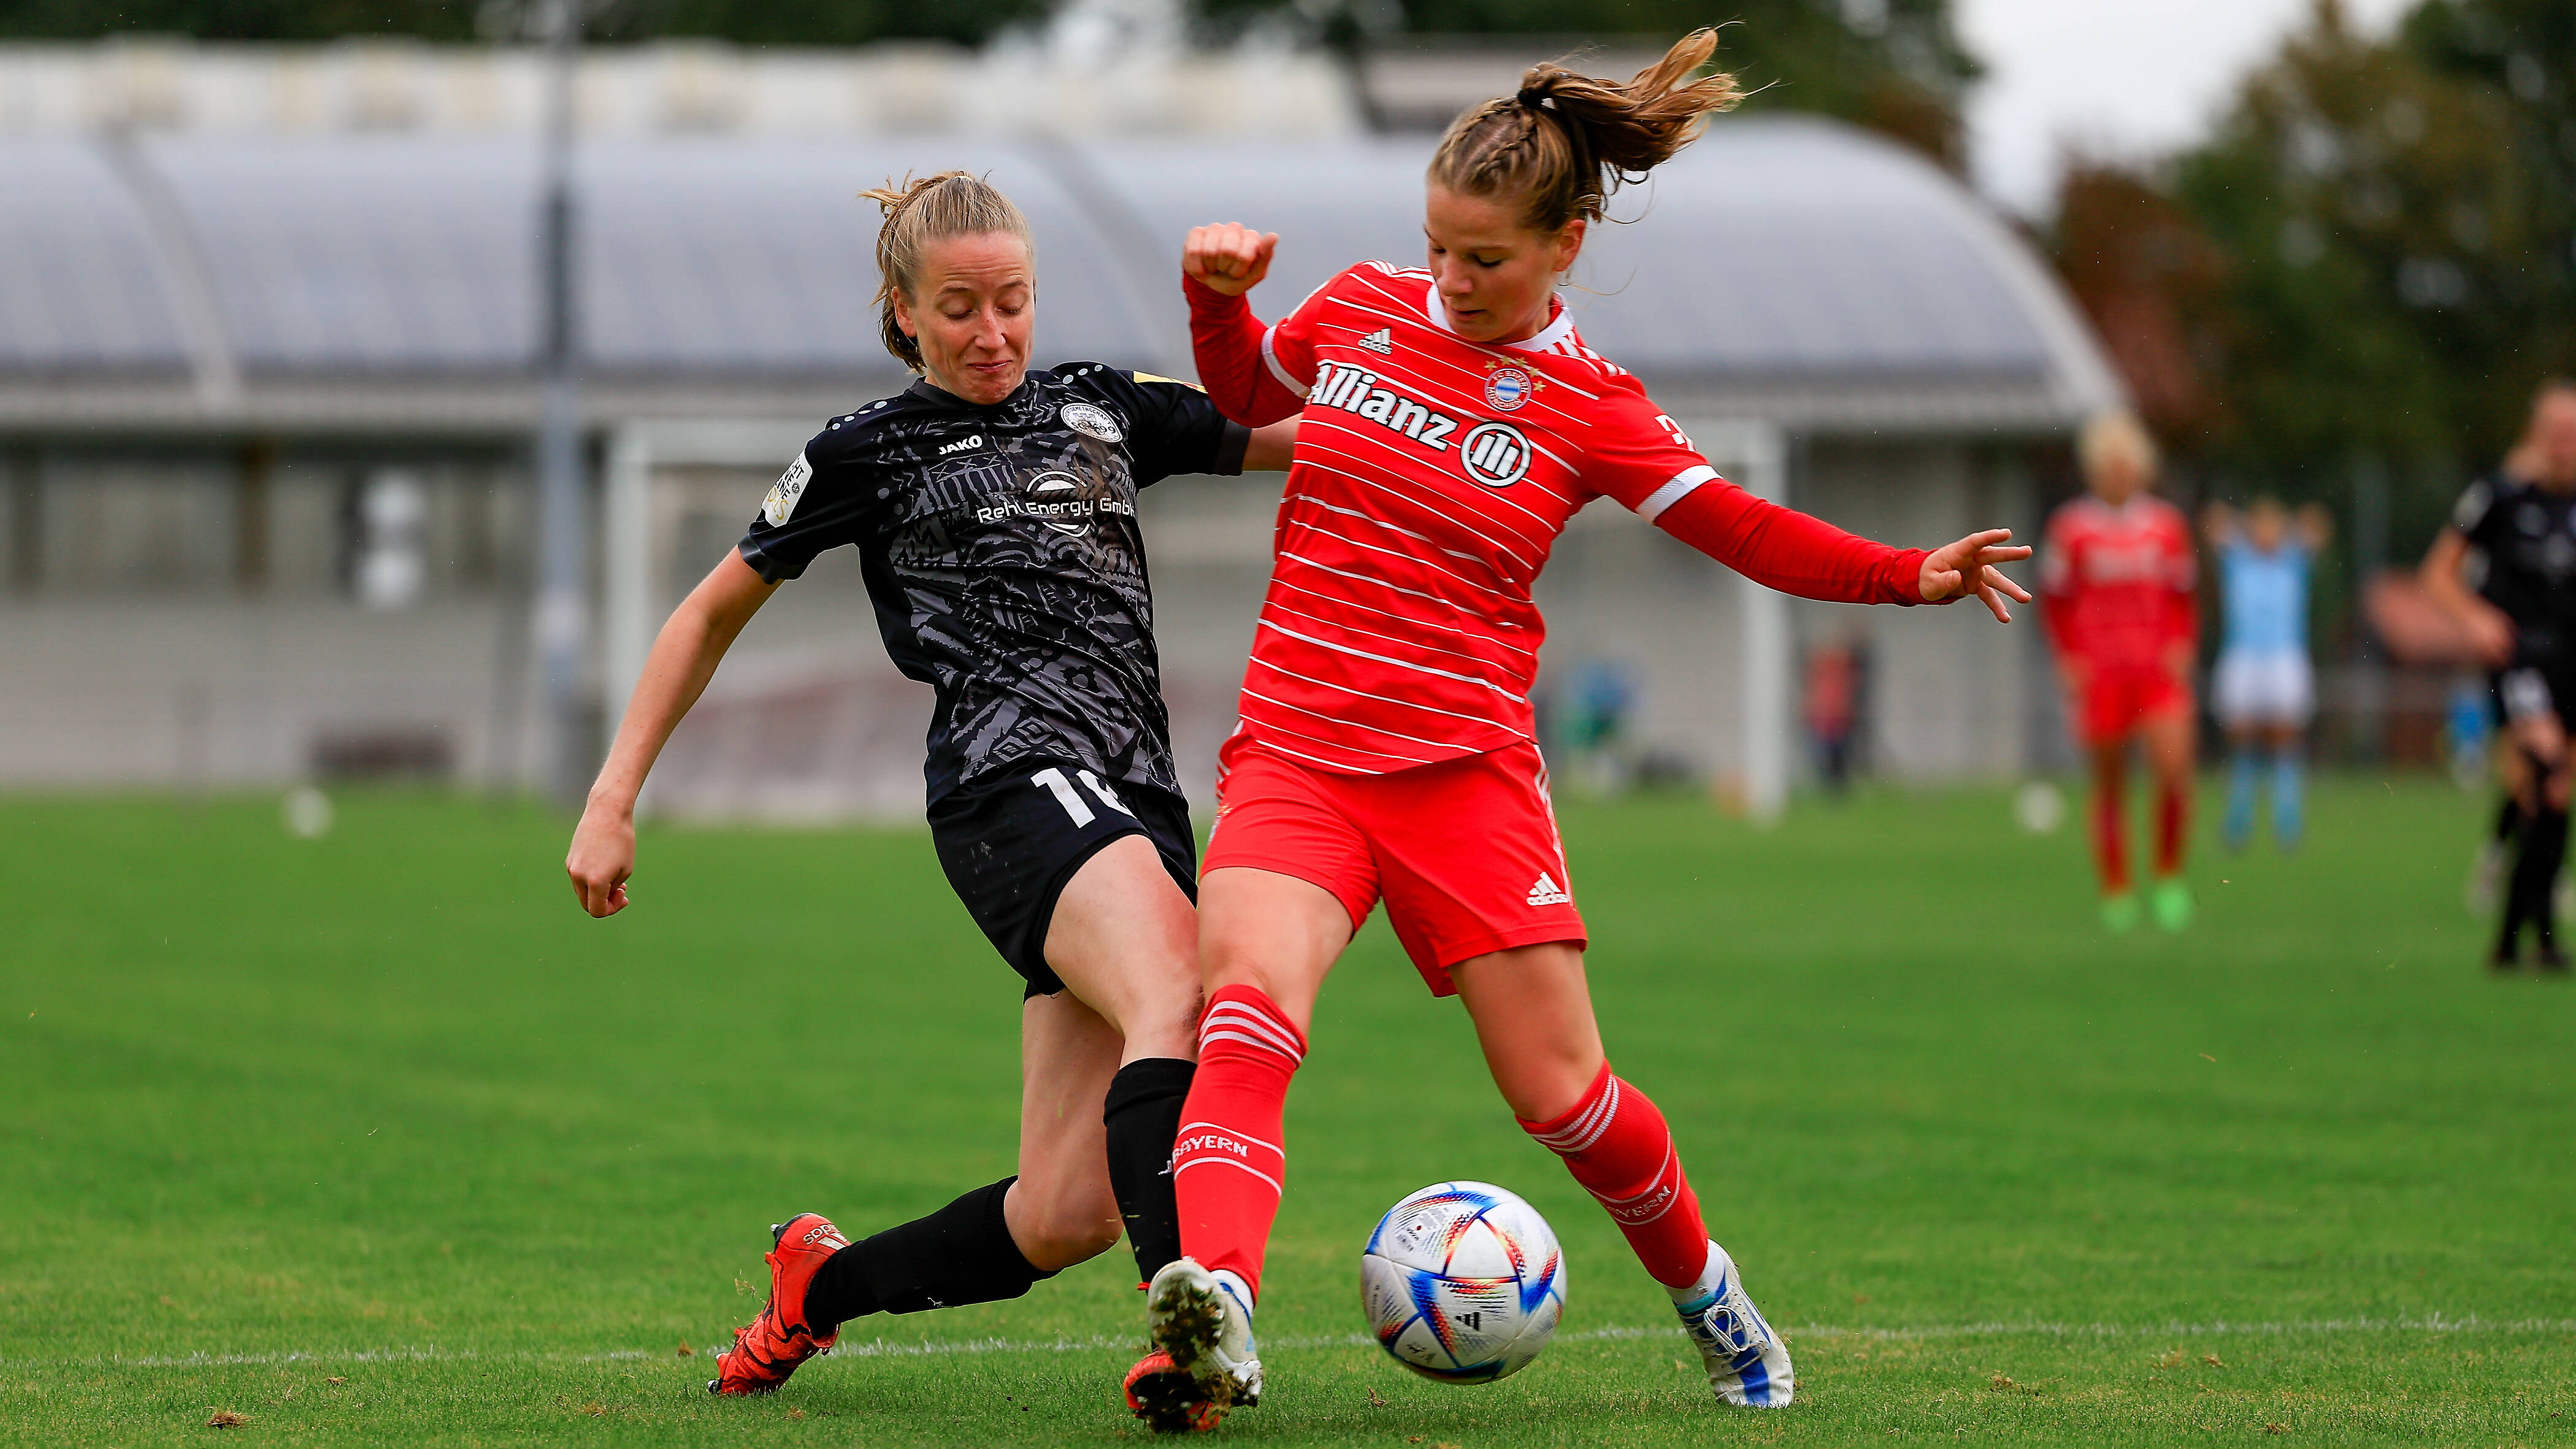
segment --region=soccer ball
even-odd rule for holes
[[[1507,1190],[1480,1182],[1445,1182],[1414,1192],[1387,1211],[1367,1242],[1362,1265],[1364,1305],[1377,1341],[1397,1361],[1420,1375],[1445,1382],[1488,1383],[1509,1376],[1532,1362],[1548,1344],[1564,1309],[1565,1270],[1559,1245],[1546,1222],[1529,1204]]]

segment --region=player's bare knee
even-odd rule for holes
[[[1116,1245],[1121,1235],[1121,1223],[1114,1205],[1085,1204],[1080,1206],[1055,1209],[1043,1213],[1029,1227],[1029,1241],[1020,1243],[1021,1252],[1035,1268],[1056,1272],[1097,1257]]]

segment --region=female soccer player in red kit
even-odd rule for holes
[[[2197,645],[2196,567],[2189,524],[2177,508],[2145,491],[2156,469],[2155,447],[2142,426],[2127,413],[2095,417],[2079,438],[2088,493],[2060,507],[2048,520],[2042,564],[2043,619],[2067,687],[2070,711],[2092,775],[2093,837],[2103,893],[2102,920],[2115,933],[2134,928],[2140,911],[2127,866],[2125,789],[2131,741],[2140,742],[2157,783],[2155,879],[2146,901],[2159,927],[2183,930],[2193,915],[2193,899],[2182,876],[2193,774],[2193,699],[2190,676]]]
[[[1247,424],[1300,416],[1300,436],[1277,527],[1276,560],[1241,698],[1242,726],[1220,754],[1219,814],[1203,876],[1201,1066],[1186,1102],[1173,1166],[1187,1257],[1156,1276],[1148,1302],[1157,1344],[1214,1408],[1258,1397],[1251,1308],[1283,1180],[1282,1108],[1323,978],[1377,901],[1434,994],[1461,996],[1506,1103],[1609,1210],[1700,1346],[1717,1393],[1734,1404],[1785,1404],[1794,1390],[1789,1356],[1706,1231],[1664,1120],[1645,1095],[1610,1073],[1584,979],[1585,932],[1558,841],[1528,700],[1544,626],[1530,589],[1570,516],[1603,495],[1759,582],[1811,598],[1905,604],[1979,596],[2000,620],[2022,591],[1989,566],[2029,555],[1994,529],[1928,553],[1875,544],[1756,498],[1721,480],[1633,378],[1584,345],[1554,293],[1612,187],[1671,156],[1738,93],[1728,76],[1689,79],[1714,50],[1714,33],[1698,31],[1626,86],[1539,65],[1514,97],[1489,102],[1453,124],[1428,171],[1428,267],[1352,266],[1266,328],[1243,297],[1266,274],[1276,238],[1230,224],[1193,231],[1183,261],[1200,376],[1223,412]]]

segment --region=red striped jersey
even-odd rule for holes
[[[2189,524],[2179,509],[2155,495],[2140,493],[2116,508],[2087,493],[2059,507],[2048,520],[2039,556],[2045,622],[2054,646],[2105,667],[2164,667],[2174,646],[2197,640],[2196,563]]]
[[[1240,705],[1243,726],[1261,745],[1328,769],[1373,774],[1495,749],[1535,737],[1531,693],[1545,626],[1530,591],[1573,513],[1608,495],[1649,519],[1717,474],[1632,376],[1585,346],[1561,303],[1547,328],[1521,343],[1480,344],[1450,331],[1428,271],[1369,262],[1342,272],[1261,337],[1262,360],[1277,384],[1303,399],[1297,444],[1277,522],[1275,570],[1258,622]]]

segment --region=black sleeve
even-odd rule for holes
[[[858,542],[873,530],[881,497],[868,468],[854,459],[853,439],[834,428],[812,439],[769,491],[738,548],[745,562],[771,584],[800,576],[815,557],[828,549]]]
[[[2497,490],[2492,479],[2481,478],[2468,486],[2455,502],[2451,519],[2452,526],[2474,543],[2484,547],[2489,524],[2496,514]]]
[[[1250,431],[1224,417],[1204,391],[1192,384],[1151,374],[1101,367],[1086,377],[1133,422],[1127,444],[1140,488],[1174,475],[1200,474],[1231,475],[1241,474]]]

